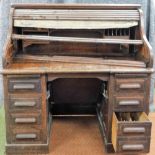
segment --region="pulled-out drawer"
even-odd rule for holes
[[[9,78],[8,81],[8,88],[9,92],[41,92],[41,82],[40,78],[26,77],[12,77],[14,78]]]
[[[138,91],[143,92],[145,89],[145,85],[146,81],[145,80],[147,79],[143,78],[118,78],[117,80],[116,78],[115,88],[117,92],[132,91],[132,92],[134,91]]]
[[[125,112],[121,113],[113,113],[112,130],[112,141],[114,148],[116,152],[126,151],[137,151],[136,149],[134,150],[132,150],[132,147],[134,148],[136,144],[140,146],[141,144],[141,150],[139,147],[138,151],[145,152],[148,152],[148,148],[150,144],[151,129],[151,125],[152,125],[147,116],[144,112],[132,112],[130,113]],[[142,139],[146,139],[145,141],[145,145],[147,146],[142,147],[143,142]],[[133,144],[135,145],[131,147],[130,149],[129,146],[129,145]],[[139,141],[139,143],[135,143],[135,141]],[[148,146],[147,148],[145,147]],[[130,139],[132,140],[129,140]]]
[[[129,96],[125,95],[127,96],[123,95],[125,96],[116,96],[115,99],[114,107],[115,111],[142,111],[144,108],[144,95]]]
[[[19,95],[15,94],[17,95],[9,95],[9,109],[12,110],[36,110],[41,108],[41,104],[42,100],[41,101],[41,96],[39,95],[34,96],[25,94],[22,96],[18,94]]]
[[[9,142],[13,143],[22,144],[22,143],[25,144],[31,144],[41,142],[41,136],[42,138],[41,133],[42,132],[38,129],[39,130],[35,129],[29,129],[23,128],[25,129],[12,129],[10,140],[12,140]]]
[[[10,120],[12,125],[40,125],[41,123],[41,113],[23,113],[25,114],[21,113],[15,113],[17,114],[12,113],[11,115],[10,113]]]

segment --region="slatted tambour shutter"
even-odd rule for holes
[[[118,9],[120,10],[115,9],[115,10],[111,9],[105,10],[101,10],[77,9],[38,9],[15,9],[14,16],[13,15],[14,21],[14,26],[19,27],[27,27],[44,28],[65,29],[91,29],[122,28],[127,28],[138,25],[139,18],[139,14],[138,10],[128,10]]]

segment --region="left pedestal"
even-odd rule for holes
[[[3,75],[4,91],[5,114],[6,120],[6,154],[18,154],[23,153],[27,154],[32,153],[48,153],[49,148],[50,120],[48,112],[47,90],[46,83],[46,79],[45,75]]]

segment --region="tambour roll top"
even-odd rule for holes
[[[46,4],[43,6],[40,4],[30,5],[32,4],[16,4],[11,6],[10,22],[10,26],[7,44],[6,43],[3,64],[5,67],[12,62],[18,62],[19,60],[38,61],[45,62],[44,60],[55,62],[59,62],[72,63],[84,63],[80,60],[84,59],[93,63],[102,61],[101,64],[107,65],[106,59],[112,64],[116,64],[113,66],[119,66],[145,68],[152,68],[153,62],[151,47],[148,42],[144,33],[143,17],[140,5],[102,5],[80,4],[74,5],[50,4]],[[40,58],[41,54],[45,56],[44,59]],[[126,59],[126,65],[122,60]],[[110,62],[114,60],[118,62],[115,63]],[[94,60],[91,58],[94,57]]]

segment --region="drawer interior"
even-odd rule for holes
[[[117,112],[113,114],[114,116],[114,120],[115,118],[117,122],[121,122],[122,121],[128,123],[132,122],[130,123],[142,122],[149,122],[149,120],[145,112]]]
[[[134,145],[131,146],[134,148],[136,144],[133,143],[136,141],[137,141],[142,145],[144,144],[141,144],[144,139],[145,139],[146,147],[142,147],[144,148],[138,151],[144,152],[148,152],[149,148],[151,133],[151,125],[152,125],[148,118],[148,117],[145,112],[115,112],[113,113],[112,128],[112,143],[115,151],[117,152],[121,152],[123,151],[122,147],[128,145],[129,143]],[[137,151],[136,148],[135,151]],[[129,151],[131,150],[126,150]]]

